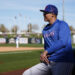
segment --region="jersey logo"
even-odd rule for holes
[[[51,37],[49,36],[53,37],[54,35],[54,31],[44,34],[45,39],[47,37]]]

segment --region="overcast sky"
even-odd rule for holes
[[[63,0],[0,0],[0,24],[4,24],[8,29],[11,29],[15,24],[19,26],[19,31],[21,30],[25,30],[23,29],[27,30],[27,26],[29,23],[36,24],[39,26],[39,32],[43,31],[42,30],[42,26],[45,24],[46,24],[43,19],[43,17],[42,13],[38,10],[43,9],[44,9],[46,5],[51,4],[55,5],[58,9],[59,13],[58,15],[58,19],[62,20],[63,19],[62,6]],[[64,0],[65,4],[64,5],[65,9],[64,10],[65,20],[68,24],[73,26],[75,29],[75,24],[74,26],[75,22],[75,0]],[[16,15],[16,20],[15,18]]]

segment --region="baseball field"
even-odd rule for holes
[[[22,75],[23,72],[27,69],[36,64],[40,62],[39,57],[40,59],[40,55],[43,50],[43,45],[41,44],[32,44],[24,45],[20,45],[20,48],[16,48],[14,44],[7,44],[3,45],[5,44],[0,44],[0,75]],[[73,47],[75,46],[74,44]]]
[[[23,72],[30,67],[40,62],[39,60],[40,54],[43,50],[43,45],[39,44],[41,45],[37,44],[31,44],[25,45],[25,48],[24,45],[20,45],[20,48],[16,48],[15,45],[16,44],[7,44],[3,45],[5,44],[0,44],[0,75],[22,75]]]

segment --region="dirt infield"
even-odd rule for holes
[[[0,47],[0,52],[4,52],[13,51],[18,51],[31,50],[40,50],[44,48],[42,47],[38,48],[40,47],[22,47],[18,48],[14,47]]]
[[[23,69],[21,70],[17,70],[9,72],[0,73],[0,75],[22,75],[22,73],[26,70],[28,69]]]

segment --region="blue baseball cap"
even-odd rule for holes
[[[47,5],[44,10],[40,10],[41,12],[48,13],[52,13],[56,15],[58,15],[58,10],[56,6],[52,5]]]

